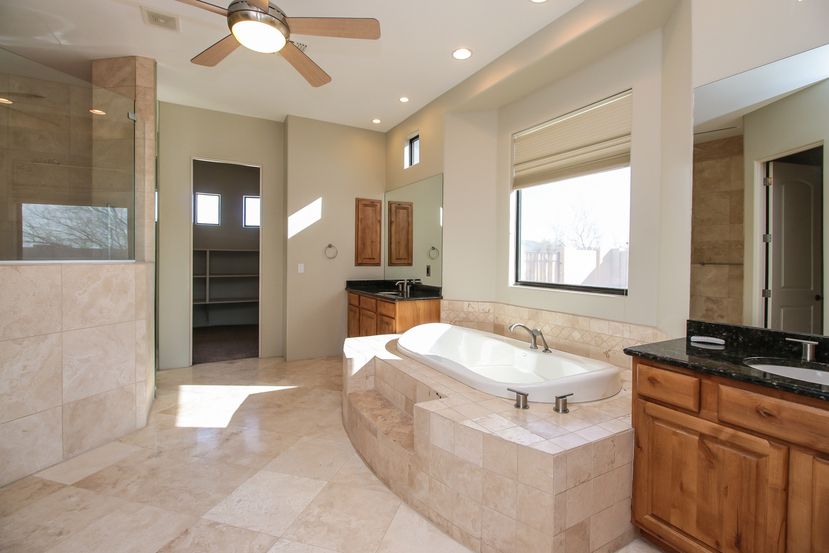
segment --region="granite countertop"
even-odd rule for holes
[[[396,280],[357,280],[346,282],[346,291],[374,297],[386,301],[411,301],[433,299],[442,299],[441,288],[438,287],[420,284],[412,285],[409,297],[395,296],[391,296],[380,293],[383,292],[396,292],[397,288],[395,285]]]
[[[745,365],[743,360],[748,357],[784,357],[790,360],[798,358],[791,355],[770,355],[770,352],[748,348],[746,343],[739,340],[727,341],[724,349],[709,349],[692,344],[685,338],[666,341],[625,348],[626,354],[658,362],[675,365],[697,372],[750,383],[827,401],[829,401],[829,386],[797,380],[760,371]]]

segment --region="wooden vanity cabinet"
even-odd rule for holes
[[[714,376],[700,375],[687,370],[635,358],[633,368],[633,424],[635,431],[633,522],[654,540],[678,552],[801,553],[829,553],[829,424],[829,408],[824,402]]]
[[[410,300],[397,302],[383,300],[359,294],[348,292],[348,337],[369,336],[373,335],[401,333],[417,325],[432,322],[440,322],[440,299]]]

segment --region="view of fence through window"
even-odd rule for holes
[[[135,125],[129,114],[135,110],[133,99],[38,64],[0,48],[0,80],[3,84],[1,95],[5,100],[0,107],[0,159],[4,160],[4,170],[0,172],[0,202],[7,208],[0,212],[0,260],[133,260],[135,184]]]
[[[628,285],[630,210],[630,167],[625,167],[518,190],[519,206],[518,220],[519,234],[517,278],[518,282],[626,290]]]

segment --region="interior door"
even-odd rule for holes
[[[770,295],[768,304],[769,328],[786,331],[822,334],[822,303],[823,299],[822,280],[823,261],[822,256],[822,177],[820,167],[771,161],[769,165],[772,182],[770,198],[769,215],[771,241],[768,256],[768,280]]]

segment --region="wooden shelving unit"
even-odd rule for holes
[[[193,323],[195,327],[234,324],[256,324],[258,320],[259,284],[259,250],[193,249],[193,305],[194,312]]]

